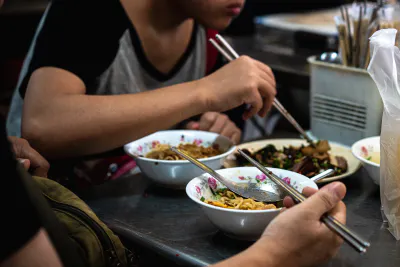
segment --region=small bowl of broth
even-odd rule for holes
[[[365,168],[369,175],[371,177],[375,184],[380,185],[380,136],[375,136],[377,137],[372,137],[361,140],[352,145],[352,152],[355,157],[362,162],[363,167]]]

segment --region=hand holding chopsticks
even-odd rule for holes
[[[221,44],[221,45],[217,43],[213,38],[209,40],[213,45],[228,61],[232,61],[235,59],[239,58],[239,55],[229,44],[221,35],[217,34],[216,38]],[[293,117],[278,100],[279,99],[275,98],[273,104],[276,109],[295,127],[307,142],[314,146],[314,142],[312,140],[309,136],[296,120]]]
[[[363,239],[332,216],[326,214],[321,217],[321,221],[326,224],[328,228],[329,228],[338,235],[352,247],[356,250],[361,253],[365,253],[367,249],[370,245],[370,243]],[[305,201],[306,197],[300,193],[295,189],[291,186],[285,183],[285,182],[259,163],[250,157],[245,153],[239,149],[238,152],[262,172],[270,179],[274,182],[291,196],[295,202],[300,203]]]

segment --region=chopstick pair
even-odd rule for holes
[[[221,45],[217,43],[214,39],[210,38],[209,40],[212,45],[229,61],[233,61],[235,59],[239,58],[239,55],[229,44],[221,35],[217,34],[216,38],[221,44]],[[276,109],[296,128],[303,137],[310,145],[315,146],[314,142],[300,125],[278,100],[279,99],[275,98],[273,104]]]
[[[351,230],[332,216],[326,214],[321,217],[321,221],[326,224],[328,228],[329,228],[338,235],[346,242],[352,247],[360,253],[365,253],[370,245],[370,243],[366,241]],[[262,165],[250,157],[245,153],[242,150],[238,149],[238,152],[263,173],[285,191],[293,198],[295,202],[300,203],[305,201],[306,197],[300,193],[295,189],[291,186],[286,183],[278,177],[268,170]]]

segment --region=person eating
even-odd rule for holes
[[[256,114],[265,116],[270,108],[276,93],[274,75],[269,67],[258,61],[244,56],[224,66],[222,58],[208,43],[208,38],[213,38],[218,30],[224,30],[241,11],[245,0],[106,0],[102,1],[86,0],[52,0],[39,25],[23,67],[17,89],[14,94],[7,125],[9,135],[22,136],[49,159],[57,159],[93,155],[115,149],[129,142],[159,130],[177,127],[218,133],[229,138],[235,143],[240,142],[242,122]],[[245,111],[245,104],[252,107]]]

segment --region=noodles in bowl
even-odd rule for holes
[[[194,143],[183,143],[179,144],[178,149],[182,150],[188,154],[192,157],[198,159],[208,158],[216,156],[221,154],[221,151],[219,150],[217,145],[206,147],[193,142]],[[155,148],[145,155],[146,158],[161,160],[184,160],[182,157],[171,150],[171,145],[167,144],[157,144]]]
[[[216,199],[201,199],[206,203],[215,206],[229,209],[250,210],[259,210],[278,209],[274,204],[267,204],[262,202],[258,202],[252,199],[246,199],[242,197],[237,196],[236,194],[229,190],[225,188],[226,189],[221,189],[216,192]]]
[[[218,134],[209,132],[185,130],[170,130],[155,133],[125,145],[124,148],[127,154],[133,157],[143,175],[159,185],[170,188],[179,189],[184,189],[189,181],[194,177],[201,175],[203,171],[188,161],[182,159],[171,150],[170,147],[178,147],[213,169],[220,169],[226,158],[235,151],[235,147],[231,140]]]
[[[251,199],[246,199],[236,195],[228,190],[214,178],[207,174],[204,174],[191,180],[186,187],[186,192],[190,199],[200,206],[205,214],[213,224],[229,237],[246,240],[255,240],[259,238],[267,226],[281,211],[281,202],[271,204],[258,202]],[[239,167],[237,168],[223,169],[215,171],[225,178],[234,182],[240,186],[244,186],[254,182],[263,184],[274,183],[254,167]],[[318,189],[317,185],[311,180],[303,175],[289,171],[280,169],[269,168],[273,173],[300,192],[306,187]]]

